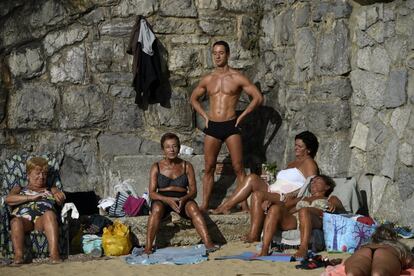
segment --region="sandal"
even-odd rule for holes
[[[298,269],[303,269],[308,270],[317,268],[322,267],[326,267],[327,263],[326,259],[323,259],[321,255],[316,255],[311,258],[306,259],[302,260],[300,264],[295,266]]]

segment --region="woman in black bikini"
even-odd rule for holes
[[[165,133],[161,139],[161,145],[165,158],[162,160],[153,164],[151,168],[150,174],[149,195],[152,200],[151,209],[151,213],[148,219],[147,236],[146,244],[144,252],[148,254],[152,253],[152,245],[159,228],[162,218],[166,216],[172,211],[178,213],[183,217],[191,219],[193,224],[201,238],[208,252],[213,252],[217,248],[210,239],[204,218],[197,204],[194,200],[197,192],[194,169],[192,165],[178,157],[180,149],[180,142],[178,136],[172,133]]]

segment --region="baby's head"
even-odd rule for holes
[[[372,236],[372,241],[375,243],[379,243],[383,241],[388,240],[394,241],[398,240],[398,236],[393,227],[393,225],[388,223],[389,224],[383,224],[377,227],[373,235]]]

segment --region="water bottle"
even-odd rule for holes
[[[101,247],[97,247],[93,249],[92,250],[89,254],[94,257],[101,257],[102,255],[102,251]]]

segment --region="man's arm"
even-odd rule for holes
[[[236,127],[243,120],[245,116],[251,112],[263,103],[263,97],[261,93],[255,85],[246,77],[242,75],[240,77],[242,88],[246,94],[250,96],[251,98],[250,104],[247,107],[238,117],[236,123]]]
[[[197,86],[193,91],[190,98],[190,103],[194,110],[198,113],[205,119],[206,123],[206,128],[208,125],[208,116],[204,109],[199,101],[199,98],[205,94],[207,90],[206,87],[206,78],[203,78],[199,83]]]

